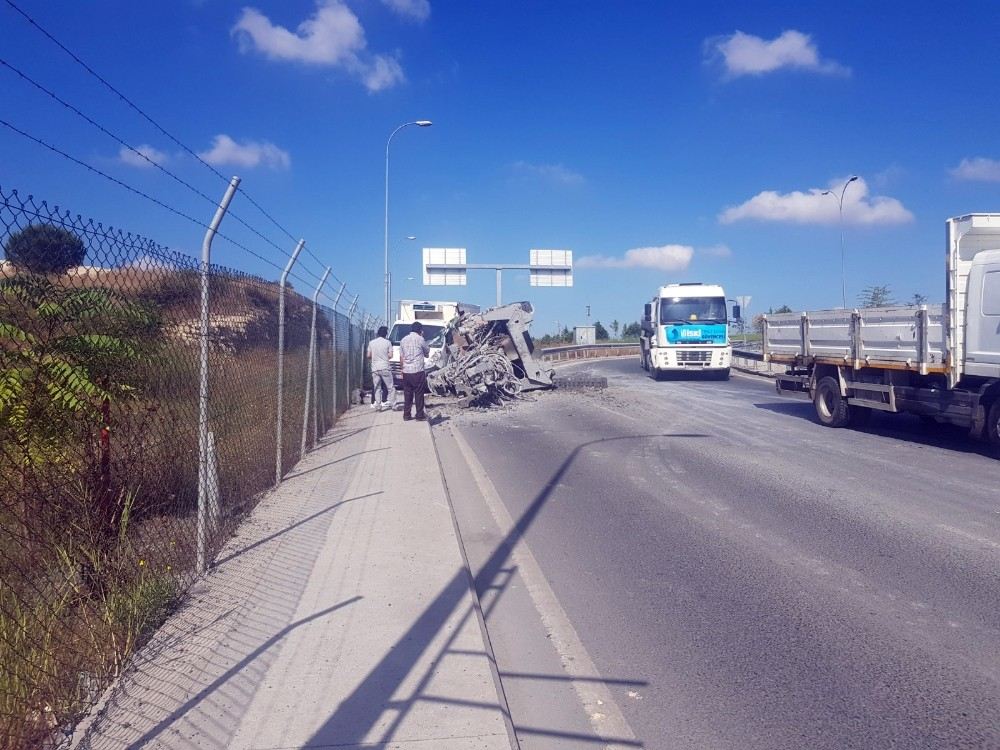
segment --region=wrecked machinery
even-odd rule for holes
[[[553,387],[553,370],[541,365],[533,356],[534,347],[528,329],[533,318],[533,308],[529,302],[518,302],[492,308],[474,314],[462,313],[450,323],[444,334],[445,340],[436,368],[428,373],[428,388],[437,395],[458,397],[460,406],[484,405],[515,398],[523,391]]]

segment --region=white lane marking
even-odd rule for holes
[[[605,747],[611,749],[629,747],[608,741],[610,737],[627,740],[636,740],[635,735],[607,687],[600,680],[601,676],[525,541],[522,537],[511,551],[511,557],[540,616],[567,674],[583,676],[584,680],[570,679],[596,733],[607,743]],[[451,433],[502,534],[508,536],[516,526],[495,487],[469,445],[457,429],[452,429]]]

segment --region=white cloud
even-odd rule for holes
[[[839,219],[839,200],[846,178],[837,178],[831,181],[828,188],[811,188],[807,192],[797,191],[783,194],[776,191],[764,191],[741,204],[726,208],[718,217],[721,223],[728,224],[743,220],[751,220],[806,224],[836,224]],[[869,196],[869,188],[864,179],[859,178],[845,189],[843,203],[843,219],[845,224],[870,225],[907,223],[913,219],[913,214],[897,199],[884,196]]]
[[[319,0],[316,13],[298,25],[294,32],[273,22],[256,8],[245,7],[231,32],[237,39],[242,52],[257,52],[272,60],[296,62],[312,65],[341,68],[357,76],[372,93],[384,89],[404,80],[401,66],[395,58],[381,55],[368,60],[365,34],[358,18],[341,0]]]
[[[401,66],[395,58],[378,55],[371,64],[364,67],[360,72],[363,81],[367,89],[371,92],[381,91],[405,80]]]
[[[960,180],[977,181],[1000,182],[1000,160],[983,157],[963,158],[959,165],[950,171],[951,176]]]
[[[214,137],[212,148],[198,154],[203,159],[210,164],[217,166],[226,165],[252,168],[262,165],[274,169],[286,169],[290,167],[290,157],[288,153],[272,143],[249,141],[238,143],[226,134],[219,134]]]
[[[160,151],[149,145],[142,144],[136,147],[134,151],[124,146],[119,149],[119,161],[126,165],[141,168],[151,168],[155,165],[161,165],[165,163],[168,158],[166,153]]]
[[[514,171],[520,174],[553,183],[566,186],[573,186],[582,185],[586,179],[580,174],[560,164],[532,164],[521,160],[513,164]]]
[[[693,247],[687,245],[669,244],[670,245],[636,248],[627,250],[622,257],[610,257],[598,255],[581,257],[576,262],[577,267],[590,268],[649,268],[659,270],[673,271],[684,270],[689,266],[695,251]]]
[[[822,59],[816,46],[809,35],[793,30],[787,30],[772,41],[738,31],[728,36],[712,38],[706,41],[705,48],[710,58],[721,58],[729,77],[737,77],[745,75],[760,75],[784,68],[802,69],[824,74],[849,75],[851,69],[836,62]]]
[[[429,0],[382,0],[383,4],[402,17],[420,22],[426,21],[430,15],[431,9]]]

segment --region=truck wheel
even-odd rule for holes
[[[988,411],[985,433],[988,441],[995,449],[1000,449],[1000,398],[997,398],[991,405]]]
[[[828,376],[821,379],[817,386],[814,398],[814,404],[819,421],[826,426],[837,428],[845,427],[849,422],[850,410],[846,401],[841,395],[838,381],[832,377]]]

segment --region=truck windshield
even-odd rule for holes
[[[727,311],[724,297],[676,297],[666,298],[660,299],[660,325],[698,322],[703,323],[727,323]]]
[[[400,342],[411,330],[409,322],[404,324],[395,324],[392,328],[389,334],[389,339],[393,345],[399,345]],[[444,329],[444,326],[437,325],[423,324],[423,337],[430,345],[433,340],[439,336]]]

